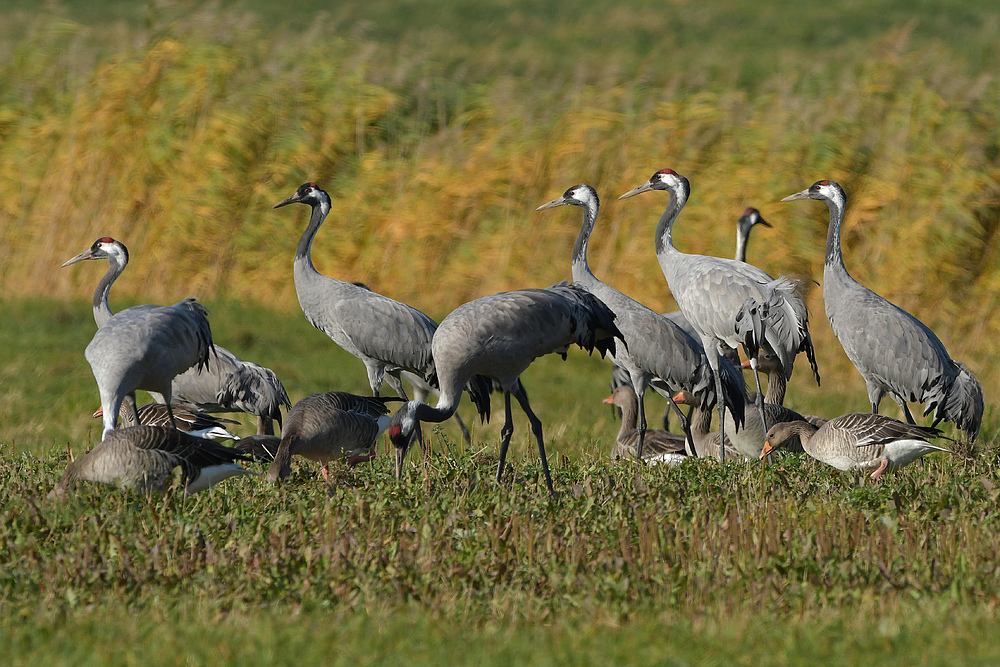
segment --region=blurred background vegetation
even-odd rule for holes
[[[249,357],[227,332],[238,326],[282,346],[283,336],[301,323],[291,273],[293,251],[308,216],[304,208],[270,210],[302,182],[312,179],[330,192],[335,208],[317,238],[313,255],[320,272],[367,285],[441,318],[460,303],[497,290],[546,285],[569,276],[569,255],[580,221],[576,210],[535,213],[534,208],[581,181],[595,185],[605,204],[591,247],[591,264],[599,277],[658,310],[674,308],[653,253],[653,229],[666,195],[615,201],[659,168],[670,167],[692,180],[692,196],[673,237],[684,251],[731,256],[737,214],[753,204],[776,228],[757,232],[748,257],[768,272],[803,278],[825,386],[817,390],[800,371],[791,389],[809,401],[832,400],[828,413],[865,406],[864,384],[835,341],[823,314],[820,281],[828,215],[823,205],[777,202],[823,177],[838,180],[849,194],[844,240],[846,265],[856,278],[922,319],[982,379],[989,402],[998,377],[1000,186],[1000,88],[997,77],[999,14],[993,2],[833,1],[814,6],[788,0],[749,8],[742,2],[567,0],[419,3],[403,0],[355,2],[64,2],[45,5],[9,0],[0,13],[0,284],[13,312],[60,313],[51,327],[77,318],[105,267],[58,269],[61,263],[106,234],[126,242],[133,261],[111,296],[114,310],[138,302],[171,303],[193,293],[209,305],[253,303],[256,311],[223,306],[226,317],[243,311],[249,322],[212,318],[218,341]],[[12,420],[19,414],[18,364],[33,367],[33,359],[9,360],[1,387]],[[80,353],[92,330],[72,352],[81,382],[91,382]],[[292,397],[340,387],[314,382]],[[336,347],[315,331],[311,346]]]

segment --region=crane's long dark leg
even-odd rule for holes
[[[529,403],[527,393],[519,380],[514,389],[514,394],[530,422],[532,431],[536,438],[543,468],[549,493],[553,495],[554,491],[550,471],[547,460],[543,438],[542,424],[532,410]]]
[[[664,420],[666,423],[666,416],[669,412],[671,405],[678,414],[685,437],[685,451],[688,456],[695,457],[696,455],[694,448],[693,437],[690,430],[690,417],[693,412],[694,406],[690,407],[686,417],[671,397],[668,397],[668,405],[664,413]]]
[[[461,418],[458,412],[456,411],[453,416],[455,420],[461,431],[463,440],[467,444],[471,444],[471,435],[463,420]]]
[[[754,375],[756,387],[756,396],[755,403],[761,418],[765,435],[769,430],[769,425],[767,422],[764,407],[764,398],[759,377],[759,366],[757,357],[750,358],[750,365]]]
[[[505,403],[505,422],[501,430],[501,441],[499,459],[496,478],[497,483],[501,483],[507,451],[513,430],[511,405],[510,400],[510,392],[504,391]]]
[[[647,425],[644,402],[645,388],[641,382],[637,383],[633,380],[633,386],[637,397],[638,409],[638,436],[636,454],[636,460],[641,463],[642,459],[642,455],[644,447],[644,442],[647,429]]]
[[[905,418],[908,424],[915,425],[915,421],[911,413],[908,408],[907,402],[900,402],[904,412]]]
[[[724,435],[726,405],[725,396],[723,392],[723,386],[720,369],[719,370],[721,353],[716,351],[715,363],[712,370],[715,379],[716,391],[716,399],[718,407],[720,444],[719,459],[721,463],[725,464],[725,433]]]

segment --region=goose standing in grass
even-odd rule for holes
[[[240,438],[228,431],[226,425],[239,425],[238,421],[222,418],[218,418],[183,405],[175,404],[170,408],[178,429],[196,437],[205,438],[217,438],[239,440]],[[130,411],[123,406],[120,411],[123,427],[143,425],[170,426],[170,416],[164,403],[148,403],[137,407],[139,421],[136,423]],[[104,409],[100,408],[92,414],[94,418],[102,418]]]
[[[615,315],[604,303],[580,285],[561,283],[545,289],[524,289],[485,296],[460,306],[443,320],[435,333],[432,343],[440,390],[438,405],[433,407],[418,401],[408,401],[393,415],[388,432],[395,449],[397,479],[401,476],[403,463],[420,421],[441,422],[451,416],[457,408],[463,387],[477,374],[496,380],[505,397],[505,415],[496,480],[502,480],[506,455],[513,429],[510,398],[514,396],[527,416],[536,439],[548,490],[554,492],[545,451],[541,422],[531,409],[520,375],[537,357],[554,352],[564,355],[572,343],[591,351],[596,349],[603,355],[616,349],[623,336],[615,324]],[[490,398],[488,393],[484,396],[473,395],[481,416],[488,419]]]
[[[637,428],[638,400],[634,391],[630,386],[624,385],[615,388],[611,396],[602,400],[606,404],[612,404],[620,408],[622,416],[622,424],[612,450],[612,457],[636,458],[639,438],[639,433]],[[648,463],[674,465],[686,459],[685,436],[674,434],[664,430],[648,429],[645,434],[643,460]]]
[[[206,365],[194,366],[177,375],[171,382],[172,395],[176,400],[188,403],[205,412],[243,412],[257,416],[259,433],[273,433],[273,421],[281,422],[281,406],[289,407],[290,403],[285,389],[272,370],[244,361],[228,350],[213,344],[211,354]],[[110,288],[127,266],[130,254],[124,244],[110,237],[101,237],[88,249],[65,262],[63,267],[85,260],[108,259],[109,269],[99,282],[94,294],[93,307],[95,321],[100,329],[113,315],[109,300]]]
[[[764,447],[759,456],[763,458],[776,449],[785,445],[797,435],[806,453],[816,459],[842,471],[855,470],[865,474],[871,471],[871,480],[877,480],[886,469],[901,467],[928,453],[936,451],[951,452],[946,448],[931,444],[928,439],[942,437],[939,429],[909,424],[876,413],[853,413],[830,420],[819,428],[805,421],[795,421],[776,424],[768,432]]]
[[[801,192],[785,197],[782,201],[815,199],[827,202],[830,217],[824,267],[823,293],[826,313],[835,334],[848,357],[865,380],[872,412],[877,413],[882,398],[887,395],[899,405],[908,423],[915,423],[906,403],[911,402],[926,404],[924,414],[933,413],[934,426],[943,421],[952,421],[973,442],[978,435],[984,410],[983,388],[966,366],[951,359],[938,337],[924,324],[908,313],[859,283],[849,274],[844,264],[841,245],[841,229],[847,197],[838,183],[822,179]]]
[[[806,351],[818,383],[819,378],[808,328],[808,314],[795,282],[786,278],[773,279],[763,271],[744,262],[715,257],[682,253],[672,243],[672,228],[690,193],[690,181],[668,168],[655,173],[648,181],[621,196],[627,198],[652,190],[664,190],[670,193],[670,203],[658,222],[655,237],[655,249],[660,266],[678,306],[699,334],[716,378],[717,392],[721,393],[720,359],[727,349],[743,345],[755,371],[758,413],[762,422],[767,423],[757,369],[757,350],[766,344],[778,355],[787,376],[791,376],[795,354]],[[721,440],[725,441],[725,402],[718,403]]]
[[[225,479],[237,475],[258,474],[240,467],[235,461],[246,459],[238,451],[206,439],[199,438],[170,427],[158,426],[135,426],[111,431],[102,441],[89,452],[69,464],[62,478],[49,495],[50,498],[64,498],[77,482],[84,481],[112,484],[142,493],[164,492],[169,485],[173,470],[179,466],[181,470],[181,480],[187,495],[200,492]]]
[[[376,440],[389,424],[387,402],[401,399],[360,396],[344,392],[330,392],[310,395],[295,404],[287,413],[280,441],[267,474],[267,481],[275,482],[288,476],[291,472],[290,463],[293,454],[321,463],[321,473],[325,481],[329,479],[328,463],[332,460],[346,458],[351,465],[374,459]]]
[[[615,323],[623,335],[627,345],[616,349],[611,357],[614,363],[626,370],[638,403],[638,439],[634,455],[641,460],[647,426],[644,404],[645,390],[650,386],[670,401],[672,393],[682,389],[690,392],[706,406],[714,405],[721,396],[730,412],[742,417],[745,391],[743,380],[739,372],[730,367],[730,372],[722,374],[719,386],[714,383],[712,367],[701,345],[682,329],[668,319],[599,280],[591,271],[588,261],[588,244],[601,206],[596,191],[586,183],[568,189],[561,197],[540,206],[538,211],[564,205],[579,206],[583,211],[583,220],[572,254],[572,272],[574,281],[582,285],[615,313]],[[675,407],[687,432],[688,426],[682,413]]]

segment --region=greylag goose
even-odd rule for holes
[[[258,474],[243,468],[233,461],[247,458],[235,450],[212,441],[196,437],[170,427],[158,426],[137,426],[110,431],[99,444],[83,456],[70,463],[60,481],[49,494],[50,498],[64,498],[78,481],[99,482],[132,489],[142,493],[163,492],[169,485],[173,470],[179,466],[181,470],[181,480],[187,495],[200,492],[223,480],[236,475]]]
[[[908,424],[886,416],[872,413],[852,413],[831,420],[819,428],[805,421],[794,421],[775,424],[768,433],[760,459],[798,436],[806,453],[812,457],[840,470],[857,470],[863,473],[871,472],[871,480],[877,480],[886,469],[901,467],[928,453],[935,451],[952,452],[946,448],[931,444],[927,439],[941,437],[941,432],[935,428]]]
[[[638,410],[638,400],[634,391],[630,386],[624,385],[616,388],[611,396],[602,400],[606,404],[613,404],[622,410],[622,425],[611,454],[623,458],[635,458],[639,434],[636,426]],[[684,436],[663,430],[648,429],[645,434],[643,460],[651,464],[664,464],[673,465],[681,462],[687,458],[685,450]]]

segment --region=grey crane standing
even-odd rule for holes
[[[636,458],[641,461],[647,425],[643,400],[647,387],[651,386],[673,404],[671,395],[682,388],[698,397],[702,404],[711,407],[720,394],[733,414],[742,415],[744,402],[744,381],[736,370],[722,376],[722,393],[715,392],[712,370],[702,347],[682,329],[668,319],[600,281],[591,271],[587,258],[589,241],[600,207],[596,191],[585,183],[570,188],[560,197],[541,206],[539,210],[565,205],[580,206],[583,210],[583,222],[572,253],[572,278],[597,297],[615,313],[615,322],[628,344],[617,349],[610,355],[615,363],[626,370],[638,400],[638,441],[635,451]],[[689,425],[681,412],[674,406],[681,418],[686,433],[690,438]]]
[[[312,209],[310,220],[297,246],[294,264],[294,277],[299,303],[307,320],[346,351],[361,360],[365,364],[372,393],[378,397],[384,379],[402,399],[408,400],[399,376],[402,371],[409,371],[427,380],[435,376],[435,360],[431,351],[431,341],[437,327],[435,321],[417,309],[374,292],[366,287],[322,275],[314,267],[311,257],[311,246],[316,233],[331,210],[331,198],[314,183],[307,183],[300,186],[294,194],[274,206],[278,208],[294,203],[308,204]]]
[[[49,494],[50,498],[63,499],[79,480],[111,484],[145,493],[165,491],[169,484],[173,470],[180,465],[182,471],[181,480],[187,494],[194,494],[232,476],[258,474],[240,467],[235,461],[248,458],[239,452],[209,440],[202,439],[172,428],[160,426],[136,426],[113,431],[88,453],[70,463],[60,481]]]
[[[650,190],[667,190],[672,196],[658,223],[655,238],[656,255],[671,292],[683,313],[699,333],[716,378],[717,394],[722,392],[719,360],[725,347],[734,348],[743,344],[755,372],[758,411],[762,422],[766,423],[756,359],[758,348],[765,343],[778,355],[787,377],[791,376],[795,356],[800,350],[807,353],[818,383],[819,379],[808,329],[808,313],[794,282],[786,278],[773,279],[764,272],[747,263],[716,257],[681,253],[672,243],[672,226],[690,194],[690,183],[670,168],[655,173],[648,181],[621,196],[622,200]],[[721,441],[725,441],[725,402],[718,402]]]
[[[763,218],[757,208],[747,207],[737,221],[737,235],[735,255],[736,261],[746,262],[746,251],[751,230],[758,224],[769,228],[773,226]],[[700,335],[693,327],[681,311],[679,310],[663,313],[665,317],[688,333],[696,341],[700,341]],[[627,373],[616,366],[615,372],[612,377],[611,387],[612,391],[624,382],[629,382]],[[662,421],[664,430],[668,430],[670,405],[663,413]],[[739,363],[738,355],[734,349],[729,358],[735,363]]]
[[[144,305],[131,307],[113,315],[107,302],[111,285],[127,264],[128,254],[124,245],[106,236],[94,243],[90,249],[66,262],[64,266],[86,259],[109,258],[109,272],[101,279],[94,298],[94,313],[99,329],[85,351],[85,357],[90,364],[99,388],[103,415],[103,439],[114,430],[123,401],[137,424],[139,420],[134,392],[139,388],[148,391],[160,402],[166,404],[171,423],[175,423],[169,403],[172,396],[171,382],[175,376],[193,366],[205,366],[213,343],[206,309],[193,298],[188,298],[171,306]]]
[[[847,197],[838,183],[822,179],[806,189],[781,200],[815,199],[827,201],[830,218],[826,247],[823,291],[826,313],[835,334],[847,355],[865,380],[873,414],[877,412],[882,398],[887,394],[899,405],[909,423],[914,423],[906,402],[926,403],[924,414],[933,413],[935,426],[942,420],[954,422],[972,442],[978,435],[984,410],[983,388],[966,366],[951,359],[938,337],[919,320],[862,285],[852,278],[844,265],[841,247],[841,227]]]
[[[221,346],[214,345],[207,366],[193,367],[176,376],[172,383],[172,393],[176,400],[189,403],[200,410],[208,412],[244,412],[258,416],[258,432],[273,433],[272,420],[281,423],[281,406],[290,407],[290,401],[282,384],[271,370],[250,362],[246,362]],[[99,282],[94,294],[93,307],[95,321],[100,329],[113,315],[109,301],[110,288],[127,266],[130,256],[125,245],[108,236],[98,239],[89,249],[64,262],[63,267],[85,260],[108,259],[109,269]]]
[[[460,306],[442,321],[434,335],[432,345],[440,391],[438,404],[434,407],[418,401],[408,401],[393,414],[388,433],[395,448],[397,478],[401,475],[403,461],[420,421],[442,422],[455,412],[464,387],[474,375],[480,374],[496,380],[505,395],[505,416],[496,481],[501,481],[507,450],[513,430],[510,398],[514,396],[527,416],[536,439],[548,489],[552,492],[553,488],[544,446],[541,422],[532,411],[525,391],[519,377],[535,358],[552,352],[565,353],[571,343],[591,351],[596,348],[602,355],[618,349],[614,338],[623,338],[615,323],[614,313],[596,297],[579,285],[560,283],[545,289],[527,289],[488,295]],[[480,416],[489,416],[489,394],[477,399]]]
[[[328,463],[332,460],[346,456],[351,464],[365,462],[374,457],[376,441],[390,421],[386,402],[399,399],[360,396],[344,392],[329,392],[310,395],[297,402],[287,414],[281,440],[267,474],[268,481],[274,482],[289,476],[291,456],[298,455],[319,462],[323,479],[329,480]]]

